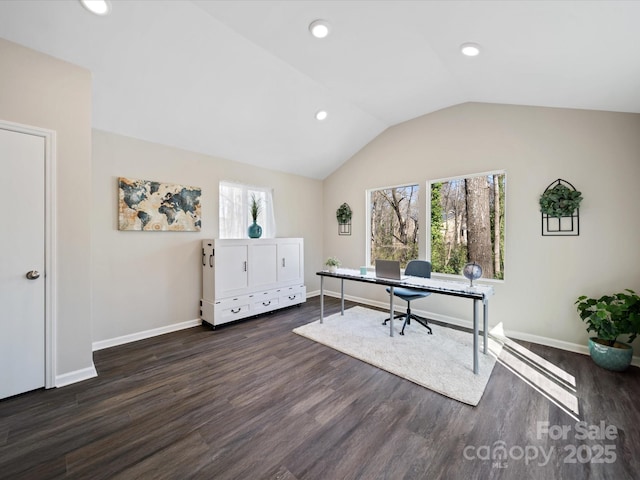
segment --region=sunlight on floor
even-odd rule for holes
[[[498,362],[555,404],[577,421],[580,415],[576,388],[575,377],[505,336],[501,323],[490,331],[493,340],[500,342],[503,346],[502,352],[497,357]]]

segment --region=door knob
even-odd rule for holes
[[[34,280],[39,278],[40,274],[38,271],[33,270],[28,272],[27,271],[26,278],[30,280]]]

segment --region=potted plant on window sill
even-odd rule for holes
[[[341,264],[340,260],[335,257],[330,257],[326,260],[325,264],[328,268],[329,273],[336,273],[337,269]]]
[[[615,371],[623,371],[631,364],[633,353],[631,344],[640,332],[640,298],[634,291],[627,289],[623,292],[604,296],[597,299],[580,296],[576,302],[578,313],[583,321],[587,322],[587,331],[596,332],[596,337],[589,338],[589,348],[590,354],[595,363],[604,368]],[[628,344],[617,341],[618,336],[629,334]]]
[[[248,228],[248,234],[249,238],[260,238],[262,234],[262,227],[256,223],[261,209],[261,204],[260,199],[256,198],[255,194],[252,194],[250,202],[250,214],[252,218],[253,222]]]

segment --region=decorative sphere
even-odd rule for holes
[[[473,286],[473,280],[476,280],[482,276],[483,271],[481,266],[475,262],[471,262],[473,263],[468,263],[464,266],[463,270],[463,274],[466,278],[470,280],[470,286]]]

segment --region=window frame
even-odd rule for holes
[[[506,229],[507,195],[507,169],[497,169],[491,171],[453,176],[445,178],[426,180],[426,188],[429,194],[425,204],[425,219],[429,233],[428,238],[425,242],[425,256],[428,261],[432,262],[431,215],[431,200],[432,184],[437,183],[442,183],[454,180],[462,180],[468,178],[498,175],[504,175],[504,186],[503,190],[504,198],[504,205],[502,215],[505,219],[505,227],[502,232],[503,236],[503,242],[506,253],[507,235]],[[432,277],[438,277],[450,279],[458,281],[467,279],[461,274],[454,274],[437,272],[432,270]],[[504,266],[502,273],[502,279],[481,277],[483,281],[499,283],[504,283],[506,276],[506,254],[504,254],[503,262]]]
[[[251,193],[259,193],[264,194],[265,201],[263,205],[257,222],[263,229],[263,234],[261,238],[276,238],[276,228],[274,216],[273,191],[272,187],[267,187],[247,184],[228,180],[220,180],[218,194],[218,237],[222,239],[235,239],[240,238],[244,239],[248,238],[247,230],[251,218],[249,208]],[[240,218],[246,218],[247,222],[243,236],[239,237],[229,237],[222,234],[227,232],[223,227],[225,217],[222,215],[223,201],[223,187],[236,188],[241,189],[241,194],[243,202],[240,207],[241,211]]]
[[[371,257],[372,232],[371,227],[371,215],[372,211],[371,198],[372,192],[382,190],[388,190],[396,188],[401,188],[414,186],[418,188],[416,204],[418,209],[418,217],[420,216],[421,200],[421,187],[420,182],[409,182],[387,186],[370,188],[365,190],[366,229],[365,236],[365,264],[369,267],[373,267],[373,259]],[[419,252],[422,250],[420,237],[421,235],[419,231],[418,236],[417,244]],[[418,259],[420,256],[418,253]]]

